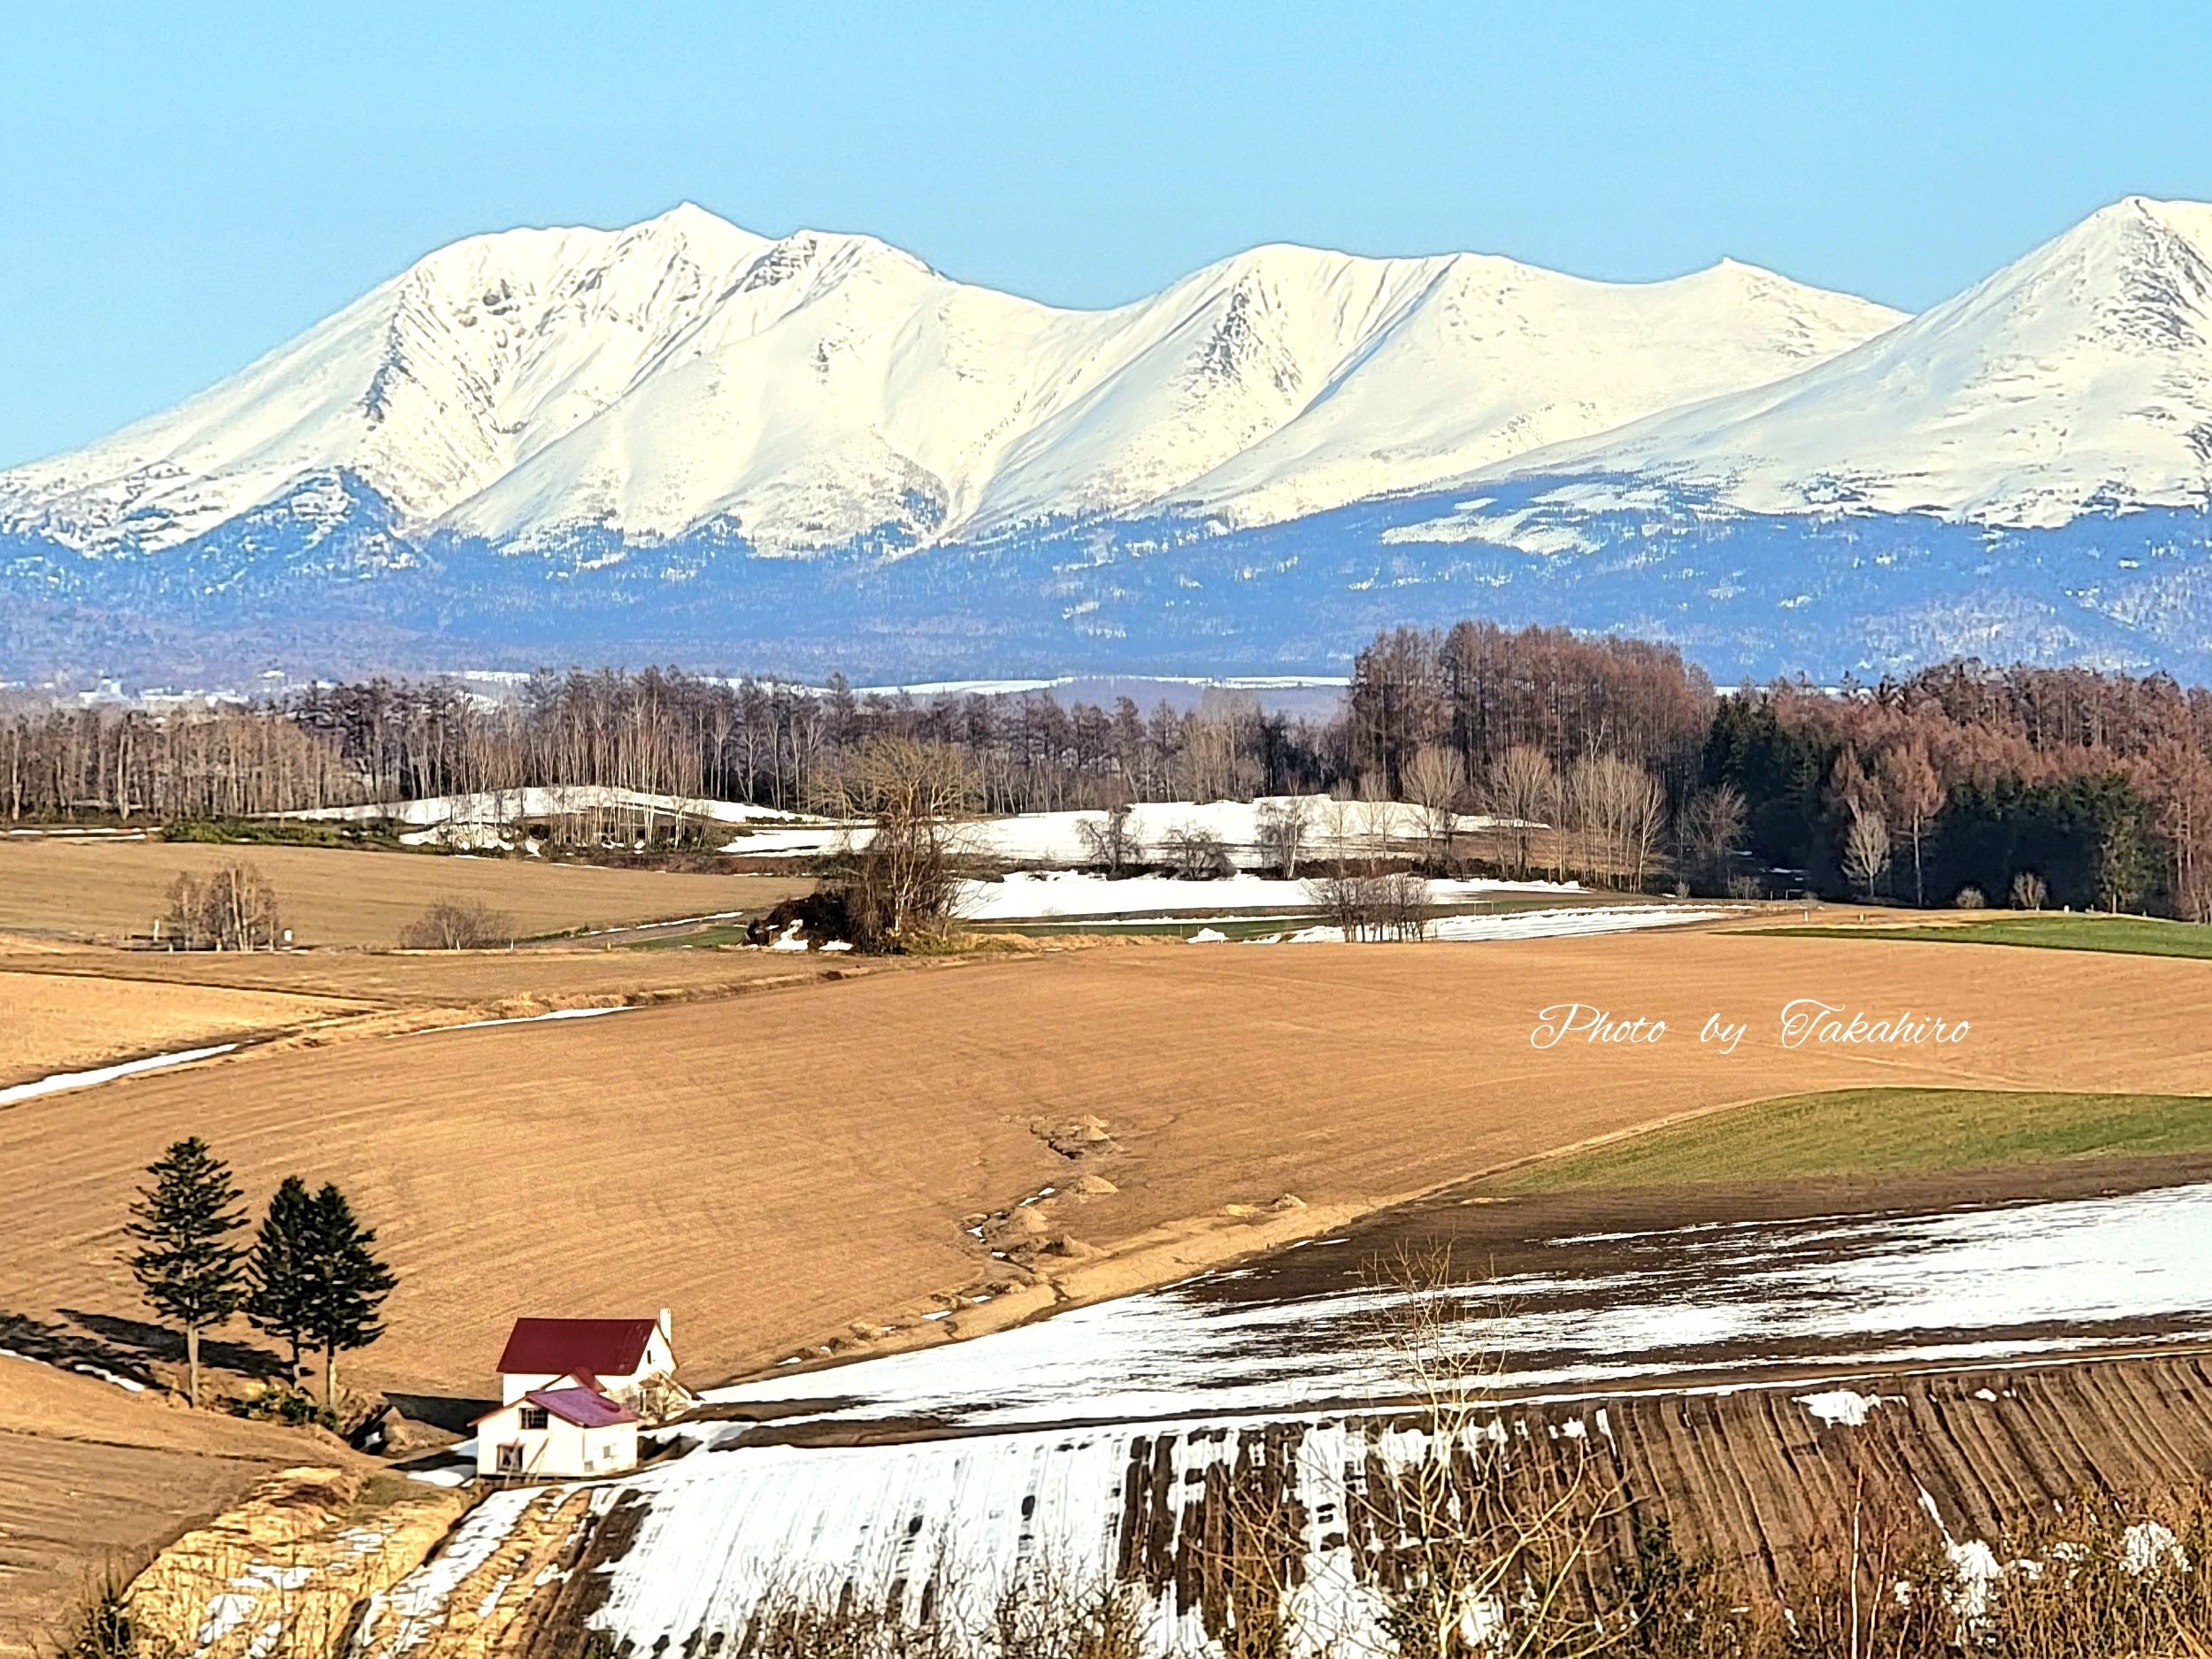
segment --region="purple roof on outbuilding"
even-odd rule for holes
[[[584,1428],[597,1428],[639,1421],[637,1414],[588,1386],[531,1391],[523,1399],[577,1426]]]

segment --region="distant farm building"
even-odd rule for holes
[[[690,1404],[690,1397],[675,1380],[670,1313],[664,1309],[657,1318],[579,1319],[528,1317],[517,1320],[501,1356],[502,1405],[475,1423],[479,1476],[511,1479],[574,1479],[618,1473],[636,1466],[640,1425],[659,1420]]]

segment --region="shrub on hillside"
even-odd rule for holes
[[[443,898],[434,902],[402,930],[399,941],[403,948],[412,949],[472,949],[508,947],[513,943],[515,933],[513,919],[509,914],[488,908],[480,898]]]

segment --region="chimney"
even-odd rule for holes
[[[664,1340],[669,1343],[672,1349],[672,1314],[670,1309],[664,1307],[658,1312],[658,1327]]]

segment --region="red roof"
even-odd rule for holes
[[[562,1389],[531,1391],[523,1399],[577,1426],[584,1428],[595,1428],[638,1421],[637,1414],[587,1386]]]
[[[658,1326],[652,1318],[597,1319],[524,1317],[517,1320],[495,1369],[503,1375],[570,1375],[580,1373],[625,1378],[638,1371],[648,1344]]]

